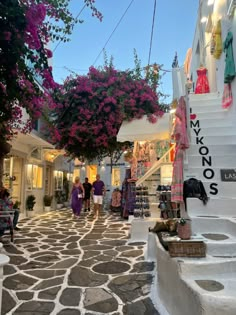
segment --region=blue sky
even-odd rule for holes
[[[84,9],[80,17],[85,23],[76,25],[70,43],[61,43],[55,51],[53,57],[54,77],[57,82],[61,83],[70,73],[66,68],[68,68],[80,74],[86,74],[88,69],[94,62],[96,58],[108,39],[122,15],[132,0],[96,0],[96,6],[104,15],[102,23],[97,19],[92,17],[90,9]],[[175,51],[177,51],[180,65],[183,64],[187,50],[192,44],[195,28],[198,5],[199,0],[157,0],[156,14],[151,57],[150,63],[163,64],[164,69],[170,70]],[[134,68],[134,58],[133,51],[135,47],[143,67],[147,65],[148,59],[150,42],[154,0],[134,0],[131,6],[117,29],[110,40],[106,47],[107,56],[114,56],[114,64],[116,68],[122,70]],[[171,73],[167,73],[163,76],[160,91],[166,94],[172,94]],[[77,15],[83,6],[83,0],[72,0],[71,5],[72,12]],[[100,57],[96,62],[95,66],[103,65],[105,60],[102,53]],[[53,43],[52,49],[56,46]]]

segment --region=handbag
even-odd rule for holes
[[[83,194],[80,194],[79,192],[78,197],[79,199],[83,198]]]

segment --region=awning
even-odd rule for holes
[[[147,119],[147,116],[145,116],[141,119],[131,121],[133,122],[128,122],[126,121],[122,123],[121,127],[117,136],[117,141],[121,142],[130,141],[132,142],[137,141],[142,141],[163,140],[168,139],[170,135],[169,126],[169,113],[165,113],[162,118],[159,118],[157,122],[154,124],[150,123]]]
[[[52,144],[41,138],[32,132],[29,134],[24,134],[19,132],[16,137],[12,140],[12,144],[14,148],[14,144],[20,143],[24,145],[29,145],[33,147],[50,148],[54,148],[54,146]]]

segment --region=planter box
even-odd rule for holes
[[[51,211],[51,206],[44,206],[44,211],[47,212]]]
[[[168,247],[170,256],[173,257],[197,257],[195,258],[201,257],[205,257],[206,255],[206,244],[202,241],[175,241],[171,242],[168,242]]]
[[[34,211],[27,211],[27,217],[32,218],[34,217],[35,213]]]

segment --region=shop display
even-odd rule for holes
[[[131,178],[131,169],[126,169],[125,179],[124,180],[122,184],[122,212],[121,214],[123,218],[128,219],[129,215],[133,215],[135,202],[136,196],[136,191],[135,182],[129,181]]]
[[[150,209],[148,191],[148,187],[144,186],[140,186],[136,187],[136,195],[134,209],[134,217],[141,217],[141,218],[145,217],[149,217],[151,216]]]
[[[197,79],[196,85],[195,94],[199,94],[208,93],[210,92],[209,84],[207,76],[207,69],[201,65],[199,69],[197,71],[198,78]]]
[[[171,186],[167,185],[168,186],[160,185],[159,185],[157,189],[157,195],[159,199],[159,207],[161,211],[160,216],[163,219],[179,218],[180,216],[180,211],[179,204],[171,201]]]

